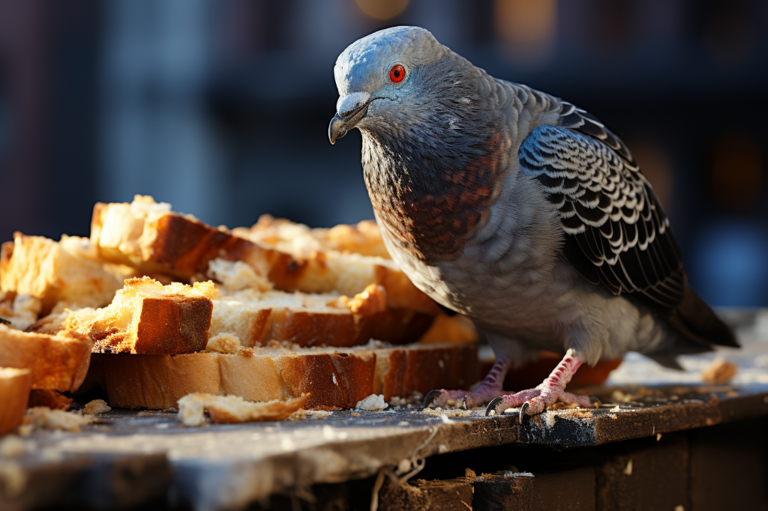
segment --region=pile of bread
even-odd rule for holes
[[[71,393],[101,386],[113,407],[162,409],[175,408],[179,399],[191,393],[241,397],[247,401],[287,400],[309,395],[302,403],[309,408],[349,408],[370,394],[383,394],[385,400],[442,387],[464,388],[478,380],[476,336],[471,324],[459,317],[446,317],[433,301],[417,289],[389,258],[374,221],[319,230],[264,215],[252,228],[215,228],[145,196],[136,196],[132,203],[95,204],[89,238],[65,236],[59,241],[16,233],[13,240],[3,244],[0,256],[0,368],[0,400],[5,404],[0,415],[0,432],[19,420],[27,405],[30,390]]]

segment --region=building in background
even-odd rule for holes
[[[357,132],[332,148],[325,133],[337,99],[332,70],[337,55],[352,41],[379,28],[400,24],[421,25],[431,30],[439,40],[498,77],[518,81],[570,100],[594,114],[628,143],[665,206],[682,247],[693,287],[714,305],[768,305],[768,202],[766,198],[766,102],[762,100],[768,81],[768,4],[759,0],[723,2],[572,0],[327,0],[118,0],[106,1],[0,0],[0,241],[9,240],[14,230],[57,238],[63,233],[87,235],[94,201],[129,201],[134,194],[149,194],[212,225],[250,225],[264,212],[319,226],[370,218],[372,213],[362,179]]]

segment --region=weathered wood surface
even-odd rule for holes
[[[0,504],[1,510],[22,510],[54,505],[84,506],[96,509],[133,506],[156,501],[203,510],[239,508],[279,492],[296,492],[318,483],[335,483],[374,476],[383,470],[412,469],[433,455],[505,445],[540,446],[556,450],[595,446],[768,415],[768,371],[764,367],[768,344],[761,340],[738,352],[740,371],[732,386],[706,388],[691,373],[653,373],[654,364],[644,360],[628,360],[609,381],[622,385],[592,389],[603,404],[595,409],[552,410],[527,419],[519,429],[516,414],[485,418],[480,410],[428,414],[418,409],[399,408],[376,412],[338,411],[323,419],[188,428],[181,426],[174,413],[116,410],[100,416],[102,423],[85,427],[81,433],[38,432],[24,439],[27,449],[23,455],[0,459]],[[645,374],[644,388],[622,384],[636,374]]]

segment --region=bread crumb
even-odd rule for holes
[[[444,410],[438,407],[439,408],[426,408],[420,411],[424,414],[436,417],[472,417],[472,410],[454,409],[448,409]]]
[[[366,316],[385,311],[386,309],[386,291],[384,287],[376,284],[370,284],[362,292],[355,295],[352,299],[342,296],[339,300],[354,314],[360,314]]]
[[[630,476],[632,475],[633,471],[633,461],[630,459],[627,464],[623,472],[625,475]]]
[[[111,407],[102,399],[95,399],[86,404],[82,412],[86,415],[95,415],[111,411]]]
[[[375,411],[387,409],[388,405],[384,399],[383,393],[382,395],[372,394],[360,401],[355,405],[355,409],[362,410]]]
[[[288,420],[294,421],[305,420],[317,420],[324,419],[331,415],[332,415],[333,411],[321,410],[306,410],[301,408],[289,416]]]
[[[273,284],[266,278],[260,275],[249,265],[241,261],[233,261],[217,258],[209,262],[208,276],[222,283],[222,286],[228,291],[240,291],[244,289],[254,289],[260,291],[268,291],[273,289]]]
[[[242,348],[240,340],[237,336],[229,333],[222,333],[210,338],[204,351],[207,352],[216,352],[226,354],[237,354]]]
[[[709,385],[722,385],[728,383],[735,375],[737,371],[736,365],[730,362],[717,358],[701,373],[702,380]]]
[[[64,430],[72,432],[80,432],[80,427],[90,423],[95,419],[92,417],[85,417],[76,412],[68,412],[60,410],[55,410],[45,407],[34,407],[28,409],[23,420],[23,425],[31,426],[33,429],[54,430]]]
[[[34,296],[23,294],[19,294],[14,298],[13,305],[13,315],[4,319],[10,321],[10,326],[19,330],[25,330],[37,321],[40,312],[42,308],[42,301]]]
[[[27,478],[18,462],[11,460],[2,460],[0,463],[0,487],[3,487],[5,497],[12,499],[22,493],[26,487],[27,483]]]
[[[194,393],[185,396],[178,400],[179,409],[178,418],[186,426],[200,426],[204,424],[206,411],[214,423],[236,423],[284,420],[302,407],[309,398],[310,394],[284,401],[275,400],[266,402],[248,402],[237,396],[219,396],[201,393]]]
[[[16,435],[9,435],[0,441],[0,458],[16,457],[24,454],[27,450],[27,443],[18,436]]]

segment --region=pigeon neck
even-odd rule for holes
[[[465,244],[488,215],[489,207],[496,196],[495,185],[503,148],[499,130],[487,137],[473,142],[471,148],[455,147],[425,146],[409,142],[414,136],[390,137],[363,131],[363,163],[365,180],[376,216],[393,245],[428,264],[455,259],[461,254]]]

